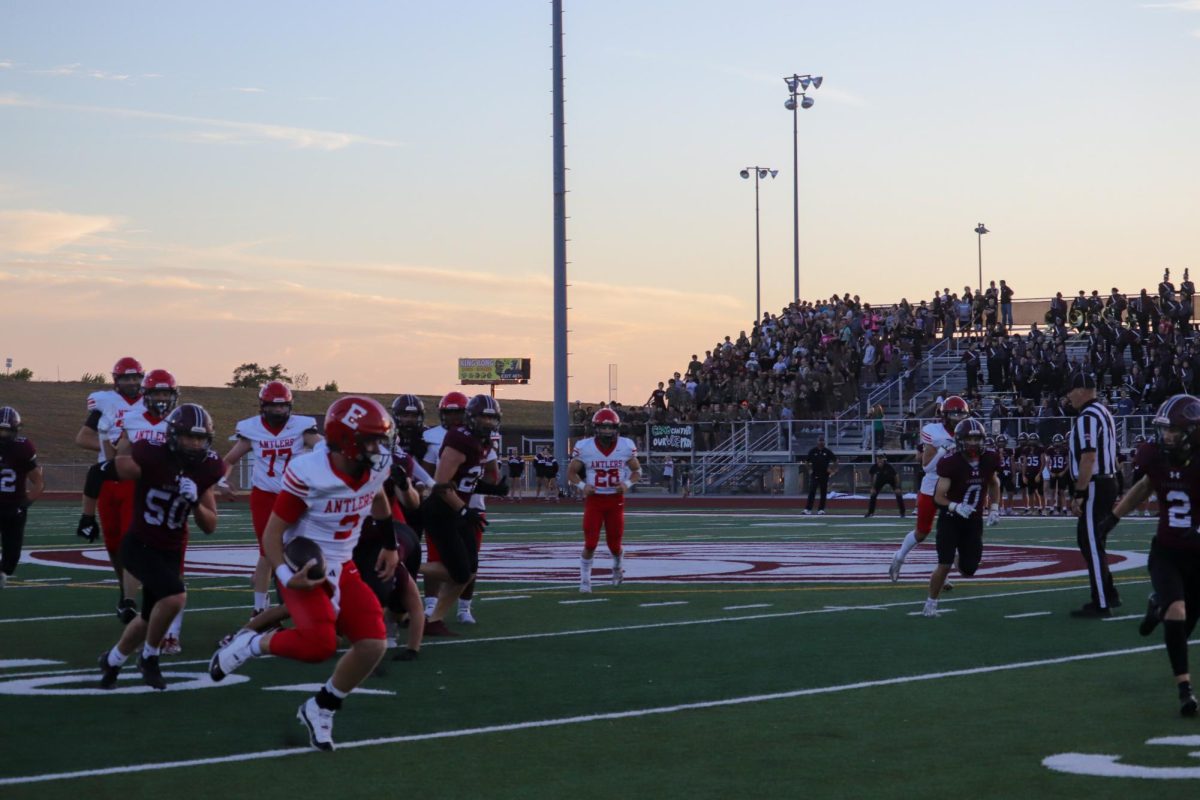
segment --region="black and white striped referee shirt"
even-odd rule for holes
[[[1077,418],[1072,426],[1069,439],[1070,469],[1072,477],[1078,478],[1081,457],[1084,453],[1095,451],[1096,458],[1092,479],[1115,476],[1119,468],[1117,461],[1117,434],[1114,418],[1107,408],[1094,398],[1087,402],[1080,410]]]

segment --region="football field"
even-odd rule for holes
[[[222,504],[220,530],[189,551],[189,595],[181,656],[162,658],[170,689],[155,693],[142,685],[131,658],[116,692],[95,690],[96,659],[119,635],[115,589],[95,547],[82,547],[73,535],[78,505],[46,502],[32,508],[23,564],[0,599],[0,798],[383,796],[512,798],[713,797],[1158,797],[1200,786],[1200,720],[1181,719],[1160,632],[1144,639],[1136,633],[1149,587],[1144,561],[1153,527],[1150,520],[1128,520],[1109,539],[1123,606],[1113,620],[1073,620],[1067,613],[1088,598],[1071,519],[1008,518],[986,531],[983,566],[976,579],[957,579],[935,620],[920,615],[933,555],[932,539],[915,551],[899,584],[886,580],[887,562],[910,523],[890,515],[809,517],[779,509],[631,509],[627,522],[627,581],[611,587],[603,543],[596,557],[595,592],[577,592],[580,507],[493,504],[473,627],[451,624],[461,637],[427,640],[417,662],[384,661],[385,674],[369,679],[336,716],[334,754],[311,751],[295,710],[333,667],[259,658],[219,685],[208,681],[206,667],[216,641],[246,619],[251,598],[246,576],[255,554],[247,509]]]

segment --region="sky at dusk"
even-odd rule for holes
[[[242,362],[277,363],[348,390],[439,394],[454,387],[458,357],[531,357],[534,379],[528,387],[503,387],[498,397],[549,399],[552,393],[552,288],[550,3],[540,0],[418,2],[0,2],[0,280],[3,353],[44,380],[105,371],[122,354],[174,371],[184,385],[218,385]],[[1153,289],[1164,268],[1200,267],[1200,0],[1153,3],[1084,0],[777,2],[765,0],[565,0],[572,401],[607,399],[609,364],[618,365],[618,399],[641,403],[654,384],[726,335],[749,327],[754,311],[754,196],[737,171],[753,163],[780,170],[761,186],[764,309],[778,311],[792,292],[792,133],[783,74],[823,74],[814,107],[800,114],[801,295],[809,299],[849,291],[876,303],[929,297],[935,287],[975,284],[977,222],[993,231],[983,241],[984,280],[1006,278],[1023,298],[1092,288]]]

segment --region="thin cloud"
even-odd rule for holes
[[[1186,11],[1200,11],[1200,0],[1177,0],[1176,2],[1156,3],[1146,3],[1140,4],[1140,8],[1153,9],[1162,9]]]
[[[354,145],[370,145],[384,147],[396,147],[402,144],[396,141],[344,132],[313,129],[266,123],[257,123],[165,113],[124,108],[52,103],[10,94],[0,96],[0,105],[37,109],[56,110],[87,114],[96,114],[133,119],[143,119],[183,125],[200,126],[208,130],[192,134],[189,140],[210,143],[282,143],[297,149],[311,149],[329,151],[339,150]]]
[[[80,61],[56,66],[46,69],[35,69],[23,70],[26,74],[57,77],[83,76],[101,80],[126,81],[134,76],[124,73],[117,73],[90,67],[85,67]]]
[[[267,90],[257,87],[232,87],[232,91],[243,93],[265,93]]]
[[[0,60],[0,69],[11,69],[14,65],[12,61],[6,60]]]
[[[114,230],[119,222],[118,218],[107,216],[74,214],[56,211],[32,210],[0,211],[0,251],[7,251],[27,253],[50,253],[94,234]]]

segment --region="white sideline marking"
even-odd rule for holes
[[[1161,649],[1161,644],[1147,646],[932,673],[927,673],[770,693],[605,713],[536,720],[488,726],[368,739],[338,743],[338,749],[347,749],[555,727],[592,722],[626,719],[823,695],[858,690],[1040,667],[1157,651]],[[317,753],[311,748],[285,748],[195,759],[145,763],[93,769],[0,778],[0,786],[45,782],[67,779],[164,770],[168,769],[250,761]]]
[[[1124,620],[1140,619],[1145,615],[1141,614],[1134,614],[1128,615],[1102,618],[1101,622],[1112,622]]]
[[[480,597],[480,601],[498,601],[513,600],[530,599],[531,595],[508,595],[510,596],[487,597]]]
[[[666,601],[668,602],[644,603],[639,604],[639,607],[646,608],[671,606],[684,605],[688,604],[690,601]]]
[[[567,600],[559,601],[559,604],[569,605],[572,604],[584,604],[591,603],[608,602],[608,598],[595,598],[591,599]]]
[[[823,609],[830,611],[841,611],[864,610],[887,610],[888,607],[883,605],[868,605],[848,606],[826,605]]]
[[[325,685],[321,683],[301,683],[303,684],[269,686],[263,687],[262,691],[280,691],[314,693],[320,691]],[[371,695],[394,696],[397,692],[385,690],[356,688],[353,693],[355,696],[362,695]]]
[[[952,609],[938,608],[935,613],[939,616],[947,613],[951,613],[958,609]],[[922,610],[920,611],[908,612],[907,616],[924,616],[924,611]]]
[[[736,605],[723,607],[723,610],[740,610],[744,609],[767,608],[772,606],[772,604],[764,603],[758,604]]]
[[[6,619],[0,619],[0,624],[9,624],[14,623],[71,620],[110,617],[115,616],[115,612],[91,614],[50,616]],[[244,604],[235,606],[200,608],[187,608],[187,612],[192,614],[204,612],[233,610],[249,608]]]
[[[71,577],[55,577],[51,578],[20,579],[16,580],[21,580],[25,583],[44,583],[51,582],[70,581],[74,579]]]
[[[0,660],[0,669],[11,669],[15,668],[53,665],[66,663],[62,661],[42,659],[7,659],[5,660]]]
[[[1052,614],[1052,611],[1038,611],[1036,612],[1031,612],[1009,615],[1005,615],[1003,619],[1019,619],[1043,616]]]

